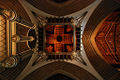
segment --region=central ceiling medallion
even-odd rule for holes
[[[45,30],[46,30],[46,36],[45,34],[46,38],[46,50],[48,53],[52,53],[52,52],[56,53],[67,52],[72,52],[73,50],[73,42],[74,44],[73,39],[73,27],[70,25],[62,24],[64,25],[48,25]]]
[[[38,47],[38,51],[43,57],[45,56],[47,60],[62,59],[62,60],[64,59],[68,60],[66,59],[74,59],[78,52],[79,54],[80,50],[80,44],[81,44],[80,40],[81,34],[80,30],[81,28],[76,26],[75,24],[74,26],[74,20],[71,16],[70,18],[68,17],[49,17],[49,18],[47,17],[44,22],[45,23],[41,22],[42,23],[46,25],[39,26],[37,30],[36,34],[38,34],[36,38],[35,39],[38,46],[37,49]]]
[[[76,47],[75,43],[76,45],[75,36],[75,28],[72,23],[72,18],[45,18],[47,19],[47,23],[43,30],[44,36],[44,44],[43,44],[44,46],[43,50],[46,54],[47,52],[48,58],[49,59],[72,59],[72,54],[75,50],[76,48],[74,47]]]

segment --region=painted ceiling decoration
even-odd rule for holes
[[[80,70],[78,71],[83,72],[93,79],[96,80],[104,80],[104,78],[93,66],[88,58],[88,55],[86,54],[82,40],[84,30],[87,23],[92,14],[99,4],[105,1],[99,0],[19,0],[14,3],[14,0],[11,4],[13,7],[13,3],[19,5],[19,8],[22,8],[22,12],[18,12],[15,7],[16,5],[12,8],[8,9],[5,9],[9,7],[3,7],[6,5],[0,4],[0,67],[4,68],[4,71],[7,70],[17,67],[21,63],[26,59],[29,57],[31,57],[30,59],[24,68],[15,78],[17,80],[22,80],[27,79],[28,76],[33,73],[40,68],[43,68],[50,64],[59,64],[57,65],[53,65],[54,67],[50,67],[50,69],[54,71],[54,69],[60,68],[64,68],[66,64],[69,69],[71,67],[67,65],[72,65],[79,68]],[[95,47],[93,43],[93,45],[97,50],[95,51],[99,50],[97,53],[109,64],[120,66],[120,55],[119,51],[120,37],[119,35],[120,29],[119,30],[120,24],[120,14],[119,10],[117,10],[109,15],[104,20],[99,27],[100,28],[96,28],[96,35],[94,35],[94,39]],[[57,77],[61,76],[61,77],[73,80],[72,78],[63,74],[60,74],[58,69],[58,73],[57,71],[47,78],[44,79],[46,80],[50,80],[55,78],[53,77]],[[71,72],[75,70],[71,68]],[[69,73],[70,70],[66,69]],[[76,78],[74,79],[78,80],[80,79]],[[5,3],[4,0],[3,3]]]
[[[73,59],[78,59],[82,64],[86,65],[85,61],[80,57],[78,58],[77,56],[81,56],[79,55],[80,49],[80,28],[77,24],[77,29],[73,22],[74,21],[73,18],[46,18],[46,25],[44,25],[44,22],[39,26],[38,27],[33,25],[32,23],[27,22],[19,17],[17,17],[17,15],[15,12],[11,11],[13,13],[8,13],[7,14],[7,10],[1,10],[1,13],[6,16],[7,15],[13,15],[13,17],[9,19],[14,19],[9,21],[12,25],[10,26],[5,26],[4,23],[5,25],[4,21],[2,20],[3,22],[1,25],[1,30],[3,25],[4,29],[8,27],[8,30],[10,30],[10,34],[9,31],[5,33],[9,33],[8,37],[10,38],[7,39],[10,39],[10,42],[7,43],[10,45],[7,45],[5,44],[6,47],[10,47],[15,48],[8,51],[14,50],[16,50],[11,52],[13,53],[8,53],[8,54],[5,59],[8,57],[8,59],[2,63],[0,64],[3,66],[8,68],[13,67],[14,67],[19,63],[20,59],[24,57],[29,55],[30,57],[30,54],[24,54],[29,51],[36,53],[40,53],[41,57],[37,57],[39,58],[34,62],[36,63],[43,58],[47,60],[48,59]],[[54,48],[51,52],[50,47]],[[1,42],[2,45],[5,42]],[[82,18],[80,17],[80,22]],[[51,39],[55,39],[51,41],[50,41]],[[57,42],[58,43],[53,43],[53,42]],[[51,29],[53,29],[52,31],[51,33]],[[6,29],[4,32],[7,31]],[[81,16],[84,17],[84,16],[85,15]],[[24,32],[21,31],[24,30]],[[9,44],[12,43],[12,45]],[[4,53],[3,53],[4,55],[6,54]],[[2,55],[1,55],[2,57],[4,56]],[[54,37],[49,37],[52,36]],[[52,46],[47,46],[50,45]],[[0,18],[2,19],[4,18]],[[3,31],[2,29],[1,31]],[[44,31],[45,29],[45,33]],[[10,35],[11,37],[9,37]],[[3,51],[2,49],[1,51]],[[53,53],[51,53],[52,51]],[[52,54],[52,56],[50,55]],[[8,11],[9,12],[9,9]],[[51,54],[48,54],[49,53]]]
[[[27,13],[28,13],[30,17],[32,22],[36,25],[35,30],[36,34],[36,38],[34,38],[36,41],[35,48],[31,49],[35,52],[34,53],[31,58],[31,59],[28,64],[25,68],[24,70],[16,79],[20,80],[21,79],[22,79],[38,68],[50,63],[57,61],[61,61],[71,63],[81,67],[86,70],[91,74],[100,79],[103,80],[103,79],[95,70],[90,63],[85,54],[81,54],[81,31],[82,23],[85,18],[86,14],[89,17],[91,13],[88,14],[88,10],[93,11],[97,5],[98,4],[100,3],[100,1],[96,2],[83,10],[78,16],[62,16],[61,14],[56,16],[54,13],[54,15],[51,13],[47,13],[43,11],[36,7],[37,3],[36,5],[33,5],[28,2],[32,2],[34,4],[34,1],[22,0],[19,1],[25,9]],[[70,4],[73,1],[67,2],[66,0],[66,4],[62,3],[59,4],[64,4],[63,6]],[[95,3],[96,5],[94,8],[91,8]],[[27,70],[28,73],[24,74]],[[52,1],[48,6],[51,4],[52,5]],[[56,4],[56,3],[54,5],[53,3],[54,7]],[[60,6],[62,10],[62,6]],[[90,8],[92,9],[93,10],[88,9]],[[60,10],[56,11],[59,12]],[[44,1],[39,1],[42,2]],[[68,12],[67,10],[66,12]],[[68,14],[70,14],[69,12]],[[64,15],[66,15],[65,13]],[[48,1],[49,3],[49,0]],[[58,5],[58,2],[57,4]]]
[[[98,30],[96,35],[95,40],[97,46],[100,52],[101,57],[108,63],[114,66],[115,67],[120,68],[120,45],[119,47],[120,43],[120,9],[117,10],[106,17],[100,24],[99,29],[95,29]]]
[[[53,56],[53,60],[54,58],[58,59],[56,58],[60,59],[58,58],[64,59],[66,58],[71,59],[71,54],[72,56],[73,51],[75,51],[75,42],[74,40],[76,39],[72,38],[76,36],[74,36],[75,34],[74,29],[75,29],[73,25],[72,24],[72,18],[48,18],[47,20],[48,22],[45,29],[45,51],[48,53],[50,60]]]

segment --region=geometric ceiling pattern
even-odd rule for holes
[[[17,62],[18,58],[18,62],[23,63],[21,62],[27,58],[27,57],[32,55],[31,59],[30,60],[23,70],[24,71],[15,70],[19,72],[19,75],[15,75],[14,79],[8,78],[10,80],[14,80],[16,77],[16,80],[22,80],[31,73],[38,69],[39,68],[45,67],[46,69],[42,71],[42,69],[39,73],[35,74],[38,78],[37,80],[43,78],[43,76],[41,77],[36,75],[43,75],[49,72],[47,69],[52,70],[51,73],[53,72],[58,69],[59,71],[59,67],[65,68],[65,67],[69,69],[64,69],[64,71],[67,70],[66,72],[72,71],[72,74],[81,76],[81,75],[85,75],[84,76],[83,78],[78,77],[80,78],[78,80],[86,79],[87,78],[91,80],[93,79],[86,75],[86,73],[82,71],[82,69],[84,70],[90,74],[87,75],[92,75],[92,77],[96,77],[94,80],[103,80],[103,79],[107,80],[108,79],[103,76],[105,71],[107,73],[106,67],[105,69],[101,67],[103,65],[97,65],[96,62],[97,62],[97,57],[91,57],[96,60],[95,62],[90,61],[90,59],[88,59],[89,55],[88,56],[87,51],[84,51],[84,47],[83,49],[84,44],[82,44],[81,37],[81,28],[82,26],[86,28],[86,26],[80,25],[79,28],[74,25],[66,24],[54,24],[45,26],[46,24],[44,25],[40,23],[42,19],[38,19],[43,17],[36,16],[38,15],[36,11],[34,15],[34,9],[30,9],[30,6],[24,4],[24,1],[25,1],[31,4],[32,8],[34,6],[37,10],[41,10],[49,14],[51,14],[55,16],[60,16],[57,18],[59,18],[66,15],[71,14],[75,12],[85,8],[89,5],[94,2],[101,1],[99,0],[70,0],[72,1],[67,0],[18,0],[19,2],[23,1],[23,5],[21,6],[25,5],[25,8],[28,15],[26,17],[26,13],[23,17],[29,21],[28,14],[31,20],[31,21],[34,20],[33,17],[38,20],[40,24],[29,26],[25,20],[22,20],[20,16],[19,20],[20,18],[21,20],[17,21],[18,17],[15,20],[15,24],[10,25],[10,26],[14,25],[15,29],[16,29],[15,34],[17,34],[18,35],[13,35],[9,38],[14,38],[10,40],[12,40],[17,39],[14,41],[12,41],[17,47],[15,56],[9,56],[15,58]],[[120,12],[116,11],[108,16],[104,21],[100,27],[94,39],[95,39],[96,44],[101,54],[103,59],[108,63],[114,65],[120,65],[120,37]],[[65,52],[71,52],[73,51],[72,55],[72,59],[58,59],[48,60],[46,56],[48,56],[48,53],[55,53],[54,55]],[[115,73],[115,71],[110,68],[108,64],[107,63],[107,66],[111,72],[109,76],[109,74],[106,76],[110,78],[112,74],[117,73],[117,69]],[[92,13],[90,13],[92,9],[93,8],[97,8],[91,6],[90,11],[89,9],[84,20],[87,17],[91,19],[92,18],[87,16],[92,16]],[[42,49],[43,50],[39,51],[40,44],[39,46],[41,37],[43,40],[41,43],[45,43],[43,44],[45,45],[42,44]],[[35,42],[34,48],[30,47],[29,43],[33,42],[34,40]],[[78,39],[80,43],[77,42],[77,28],[78,30],[80,35],[78,35],[81,39]],[[75,72],[77,72],[76,68],[75,68],[71,66],[73,63],[75,67],[76,66],[82,68],[78,69],[78,73]],[[24,8],[23,10],[23,14],[20,9],[15,13],[19,13],[19,11],[21,11],[19,15],[21,16],[24,14]],[[51,66],[52,65],[50,64],[54,62],[58,62],[58,64],[54,64],[55,68]],[[30,35],[30,30],[32,31],[33,29],[35,35]],[[14,8],[16,9],[15,6],[18,4],[16,4],[11,0],[11,5],[15,4]],[[92,51],[91,47],[89,47],[89,43],[86,42],[88,47],[87,48]],[[78,43],[79,48],[80,46],[79,50],[73,49],[76,48],[76,47]],[[101,74],[102,70],[105,70],[102,76]],[[94,63],[98,66],[93,67],[93,63]],[[18,65],[14,64],[16,65],[12,68],[19,66],[19,63]],[[47,32],[47,31],[53,31],[54,33]],[[43,34],[40,34],[40,31],[42,31]],[[95,54],[93,53],[89,51],[90,54]],[[64,64],[58,65],[59,64],[63,62]],[[65,64],[70,63],[70,65],[65,65]],[[76,31],[75,33],[74,28],[75,26]],[[46,67],[48,66],[46,64],[50,65],[50,67]],[[96,3],[97,6],[100,3]],[[43,35],[44,33],[48,33],[45,35]],[[89,30],[87,31],[90,35]],[[5,1],[0,1],[4,3]],[[100,69],[98,70],[96,68],[96,67]],[[100,57],[98,60],[101,60]],[[91,39],[87,39],[88,41]],[[102,69],[101,72],[99,70]],[[5,0],[8,2],[10,1]],[[44,30],[43,26],[45,27]],[[53,27],[53,30],[49,30],[52,29]],[[63,55],[62,53],[60,56]],[[50,77],[51,75],[48,74]],[[35,77],[33,80],[36,79]],[[64,4],[64,5],[61,4],[65,3]],[[41,30],[39,29],[43,29],[43,30]],[[2,36],[1,33],[0,36]],[[13,70],[9,71],[12,72],[12,71]],[[0,80],[1,80],[1,78],[0,76]],[[4,79],[2,79],[2,80],[6,80]],[[32,10],[33,10],[33,14],[32,11]],[[44,17],[43,20],[45,19]],[[94,18],[93,21],[94,23]],[[21,24],[24,23],[26,24]],[[45,50],[46,52],[43,51]],[[112,75],[115,76],[117,75]]]
[[[112,13],[108,16],[107,17],[103,22],[100,27],[95,38],[95,41],[98,48],[102,56],[105,60],[107,63],[112,64],[112,65],[117,67],[118,66],[120,65],[120,11],[118,11],[120,10],[116,11]]]
[[[54,25],[56,26],[52,25],[51,26],[48,25],[47,29],[46,27],[46,50],[48,53],[53,52],[57,53],[64,52],[72,52],[73,50],[73,30],[72,26],[68,25]]]

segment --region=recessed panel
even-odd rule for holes
[[[45,48],[46,52],[50,53],[54,53],[67,52],[72,52],[73,50],[73,27],[70,25],[48,25],[45,29],[45,38],[46,36]]]

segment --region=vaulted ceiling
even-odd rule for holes
[[[28,2],[32,5],[38,9],[43,11],[49,14],[55,15],[58,16],[62,16],[67,15],[80,10],[86,7],[95,1],[96,0],[25,0]],[[65,2],[60,2],[63,1]]]
[[[91,37],[97,26],[102,20],[112,12],[120,7],[120,3],[119,5],[120,0],[103,0],[98,6],[92,14],[89,19],[85,27],[84,34],[83,32],[83,37],[82,39],[84,48],[87,56],[90,62],[97,72],[106,80],[115,80],[119,78],[120,72],[119,72],[114,68],[103,60],[98,54],[96,50],[95,50],[93,46],[92,41],[90,41]],[[25,0],[33,6],[37,8],[37,9],[56,16],[62,16],[70,14],[81,10],[84,8],[85,8],[97,0]],[[87,80],[88,78],[92,80],[98,80],[88,72],[85,70],[75,65],[71,64],[61,61],[57,62],[56,62],[48,64],[42,67],[37,69],[33,72],[30,75],[26,76],[25,80],[27,80],[31,78],[33,80],[36,78],[37,79],[39,79],[39,77],[45,77],[45,76],[50,74],[56,70],[62,69],[63,70],[68,72],[72,74],[80,79],[84,79]],[[0,8],[7,9],[11,9],[15,10],[18,15],[19,16],[20,16],[24,19],[28,21],[31,21],[27,13],[23,7],[19,2],[18,0],[0,0]],[[15,68],[9,69],[6,70],[8,71],[3,71],[3,72],[0,76],[4,76],[5,77],[7,73],[7,79],[14,80],[22,71],[29,61],[29,58],[25,63],[23,62],[17,66],[15,70],[13,69]],[[20,30],[18,28],[18,33],[22,34]],[[21,69],[21,66],[25,66],[23,67]],[[8,72],[13,72],[12,74]],[[48,69],[48,73],[47,75],[47,71]],[[39,72],[39,75],[35,75],[38,74]],[[62,1],[64,2],[59,2]],[[88,75],[87,77],[85,76]],[[35,77],[30,77],[33,76]],[[21,45],[23,45],[22,43]],[[20,68],[20,72],[19,70]]]

